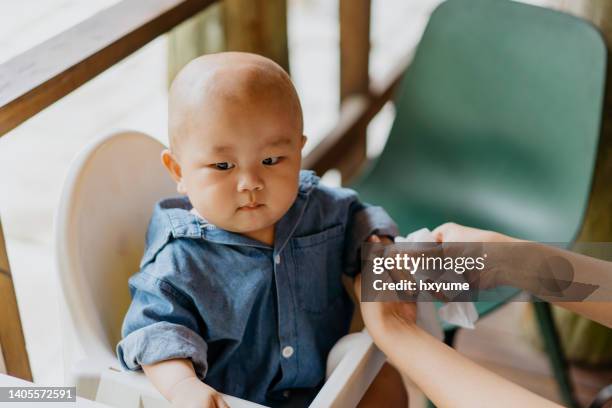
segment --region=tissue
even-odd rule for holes
[[[417,297],[417,325],[422,328],[435,337],[441,340],[443,337],[443,333],[440,321],[441,320],[459,327],[472,329],[479,316],[477,310],[472,302],[450,302],[445,304],[436,312],[435,304],[430,301],[419,302]],[[395,237],[395,243],[408,242],[435,242],[434,236],[427,228],[423,228],[412,233],[405,237]],[[459,279],[461,279],[460,275],[453,273]]]

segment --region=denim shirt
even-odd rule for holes
[[[362,204],[353,190],[321,186],[313,172],[301,171],[298,195],[293,205],[276,224],[274,245],[270,246],[245,236],[218,228],[190,211],[192,207],[187,197],[165,199],[156,205],[147,231],[145,251],[138,272],[129,279],[132,301],[123,324],[122,339],[117,347],[118,358],[126,369],[137,370],[142,366],[174,358],[191,358],[198,377],[220,392],[261,403],[283,398],[284,390],[316,387],[324,379],[327,354],[337,340],[348,332],[354,306],[342,284],[342,273],[353,276],[359,273],[360,263],[358,252],[362,243],[371,234],[397,236],[397,226],[381,208]]]

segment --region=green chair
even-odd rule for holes
[[[543,242],[573,242],[580,228],[589,196],[599,137],[607,54],[605,45],[598,31],[586,22],[559,12],[506,0],[448,0],[440,5],[433,13],[411,64],[398,90],[397,115],[383,153],[354,185],[364,200],[382,205],[396,219],[403,234],[424,227],[431,228],[448,221],[499,231],[510,235]],[[535,306],[540,327],[563,398],[569,406],[576,406],[548,303],[537,302]],[[513,290],[501,301],[476,304],[482,317],[517,293]]]

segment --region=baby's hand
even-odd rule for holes
[[[220,393],[219,393],[211,387],[202,382],[196,377],[190,377],[181,381],[174,386],[172,392],[173,397],[171,401],[173,407],[182,408],[229,408],[229,406],[223,399]]]
[[[373,243],[393,244],[393,240],[387,236],[380,236],[373,234],[368,237],[367,241]]]

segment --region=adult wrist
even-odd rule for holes
[[[492,244],[498,253],[493,255],[497,262],[496,268],[498,275],[497,285],[510,286],[515,287],[530,292],[539,287],[537,276],[538,266],[551,250],[545,245],[540,243],[521,240],[508,237],[507,245],[498,245]]]
[[[383,322],[381,329],[383,336],[408,335],[416,332],[422,329],[416,324],[415,319],[410,318],[403,316],[399,313],[393,312],[386,318],[382,320]],[[416,308],[415,311],[416,314]]]
[[[404,345],[408,342],[410,343],[421,335],[421,334],[426,332],[415,323],[404,322],[397,322],[393,325],[387,324],[374,334],[372,335],[373,339],[377,345],[385,354],[389,355],[391,351],[398,347],[398,343]]]

